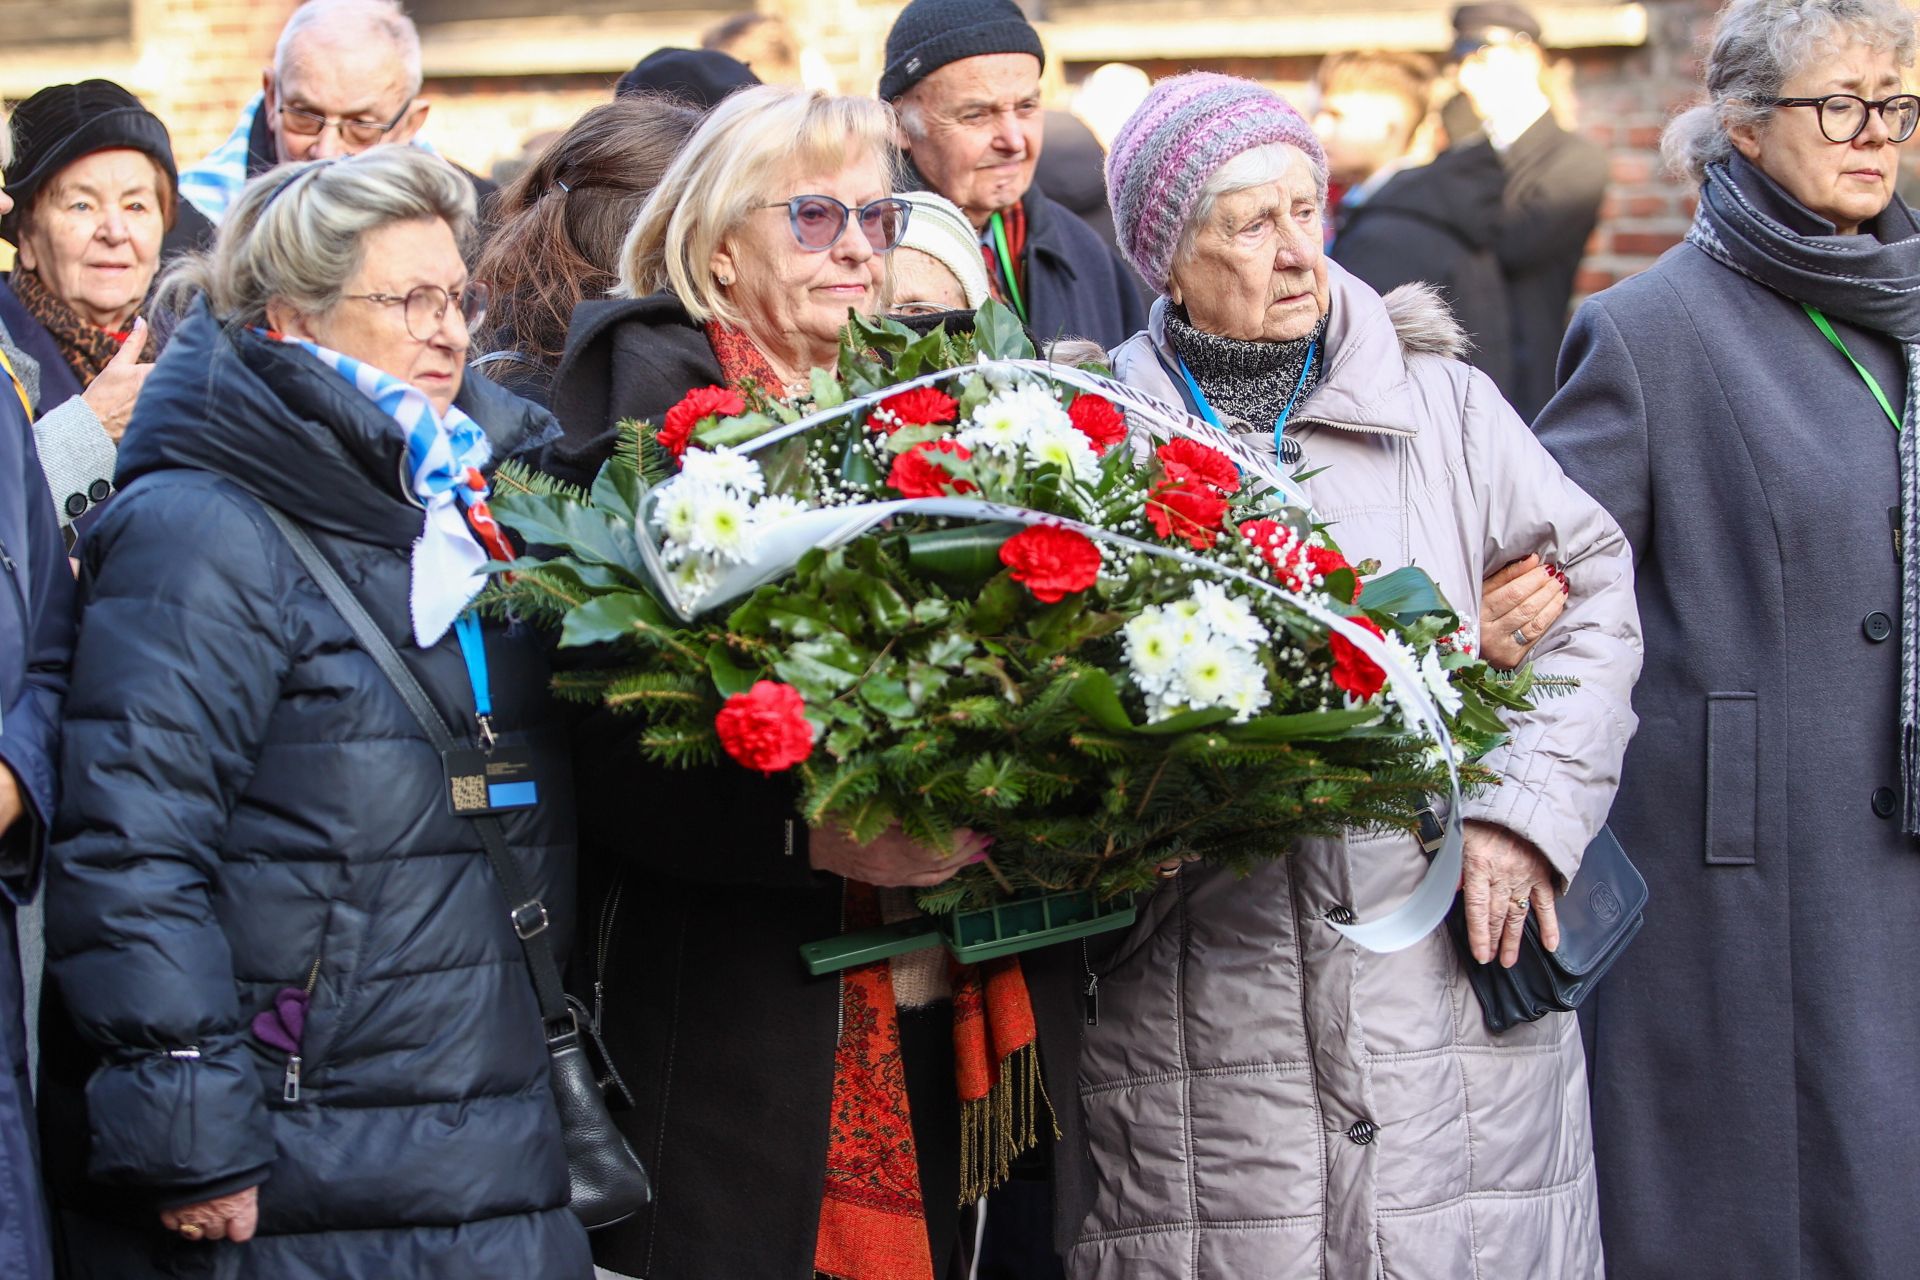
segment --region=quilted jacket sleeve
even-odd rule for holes
[[[1468,802],[1465,816],[1497,824],[1532,841],[1566,882],[1576,874],[1586,845],[1604,822],[1620,780],[1625,751],[1637,723],[1630,698],[1644,659],[1630,546],[1617,522],[1565,473],[1484,375],[1476,371],[1469,378],[1465,408],[1465,457],[1472,500],[1482,522],[1483,564],[1498,566],[1534,551],[1563,565],[1571,587],[1566,609],[1530,655],[1536,674],[1575,677],[1579,686],[1569,693],[1539,697],[1532,712],[1505,714],[1513,737],[1484,761],[1504,779],[1500,787]]]
[[[258,1076],[247,1047],[228,943],[214,909],[223,872],[220,848],[232,806],[249,781],[288,666],[282,596],[289,578],[283,545],[250,501],[220,481],[177,473],[159,475],[119,496],[87,543],[80,639],[75,654],[64,751],[64,791],[48,873],[47,934],[49,965],[79,1032],[103,1057],[86,1090],[92,1134],[91,1172],[104,1181],[139,1185],[176,1204],[258,1183],[275,1155]]]

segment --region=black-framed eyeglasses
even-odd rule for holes
[[[332,118],[290,106],[279,105],[277,109],[288,132],[301,137],[317,137],[330,128],[337,129],[344,144],[366,149],[377,144],[405,118],[415,100],[410,97],[393,119],[384,124],[374,121],[350,118]]]
[[[490,286],[481,282],[472,282],[454,293],[435,285],[418,285],[403,295],[373,293],[342,296],[347,299],[366,301],[385,306],[400,305],[404,307],[404,321],[409,335],[419,342],[430,341],[441,330],[448,307],[457,306],[469,332],[477,329],[485,315],[490,298]]]
[[[1912,136],[1920,119],[1920,96],[1901,94],[1878,100],[1866,100],[1853,94],[1831,94],[1818,97],[1775,98],[1772,105],[1779,107],[1815,107],[1822,134],[1832,143],[1852,142],[1865,129],[1870,110],[1879,113],[1892,142],[1902,143]]]
[[[839,241],[851,218],[857,216],[861,230],[874,252],[884,254],[897,247],[904,235],[912,209],[910,202],[898,197],[882,198],[855,209],[834,198],[822,195],[798,195],[787,201],[764,205],[768,209],[787,209],[792,233],[801,247],[811,252],[826,251]]]

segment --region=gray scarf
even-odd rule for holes
[[[1318,383],[1327,356],[1323,343],[1328,321],[1324,314],[1313,332],[1293,341],[1273,342],[1234,339],[1201,331],[1189,322],[1182,307],[1170,307],[1166,315],[1166,336],[1216,411],[1242,419],[1258,432],[1271,432],[1277,416],[1299,388],[1295,404],[1304,403]],[[1307,356],[1316,343],[1322,344],[1312,367],[1307,367]]]
[[[1902,690],[1900,713],[1904,832],[1920,836],[1920,221],[1899,197],[1858,235],[1833,235],[1831,225],[1794,205],[1786,193],[1753,167],[1738,159],[1732,165],[1709,165],[1696,218],[1686,239],[1711,258],[1785,297],[1861,327],[1884,333],[1903,343],[1908,374],[1903,419],[1897,442],[1901,492]],[[1761,201],[1794,207],[1806,222],[1824,233],[1805,234],[1790,228],[1761,208]]]

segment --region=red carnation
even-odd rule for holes
[[[1225,454],[1187,438],[1179,438],[1159,447],[1155,453],[1163,465],[1167,479],[1174,481],[1194,480],[1227,494],[1235,493],[1241,484],[1237,467]]]
[[[719,385],[693,389],[665,414],[662,425],[656,434],[656,441],[678,462],[687,447],[694,429],[706,418],[738,416],[746,412],[745,403],[737,392]]]
[[[890,434],[902,427],[950,423],[957,419],[958,403],[935,387],[927,386],[900,393],[882,400],[868,422],[872,429]]]
[[[1192,487],[1173,481],[1164,481],[1152,490],[1147,500],[1145,515],[1162,538],[1181,537],[1197,550],[1203,550],[1213,545],[1227,509],[1227,500],[1206,487]]]
[[[1319,546],[1308,546],[1307,553],[1312,570],[1323,579],[1338,571],[1345,570],[1351,571],[1353,567],[1338,550]],[[1354,593],[1347,603],[1357,603],[1362,590],[1362,586],[1356,572],[1354,579]]]
[[[1069,407],[1068,416],[1072,425],[1088,438],[1097,454],[1104,454],[1111,448],[1125,439],[1128,430],[1122,412],[1104,397],[1082,392]]]
[[[945,439],[920,443],[895,459],[886,483],[907,498],[941,497],[949,487],[955,495],[975,491],[976,486],[965,480],[957,480],[947,471],[933,461],[929,455],[938,452],[962,461],[971,459],[971,451],[954,441]]]
[[[1386,680],[1386,673],[1342,634],[1335,632],[1329,637],[1335,661],[1331,678],[1336,687],[1364,701],[1369,700],[1379,693]],[[1347,620],[1376,636],[1385,635],[1378,625],[1365,617],[1354,617]]]
[[[804,716],[805,703],[797,690],[786,684],[765,680],[757,681],[749,692],[730,696],[716,716],[715,726],[725,752],[743,766],[767,773],[783,771],[807,759],[814,745],[814,729]]]
[[[1101,563],[1100,553],[1093,542],[1078,532],[1053,526],[1031,526],[1004,542],[999,553],[1000,561],[1012,571],[1012,578],[1026,586],[1038,601],[1048,604],[1058,603],[1065,595],[1082,591],[1095,584]]]

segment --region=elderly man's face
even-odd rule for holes
[[[1319,195],[1310,163],[1303,152],[1289,148],[1289,167],[1278,181],[1219,197],[1207,221],[1196,229],[1191,251],[1173,266],[1171,300],[1184,306],[1191,323],[1204,332],[1249,341],[1291,341],[1311,333],[1328,307],[1328,288]]]
[[[359,153],[382,143],[410,143],[425,122],[427,103],[410,98],[407,71],[397,48],[380,37],[353,42],[310,35],[295,45],[278,76],[271,68],[265,75],[265,104],[279,161],[284,163]],[[345,123],[319,126],[320,119]]]
[[[900,100],[905,111],[904,142],[915,165],[933,189],[959,206],[976,227],[983,227],[993,213],[1017,204],[1030,187],[1042,144],[1043,117],[1039,84],[1041,63],[1030,54],[980,55],[946,64],[921,81]]]

